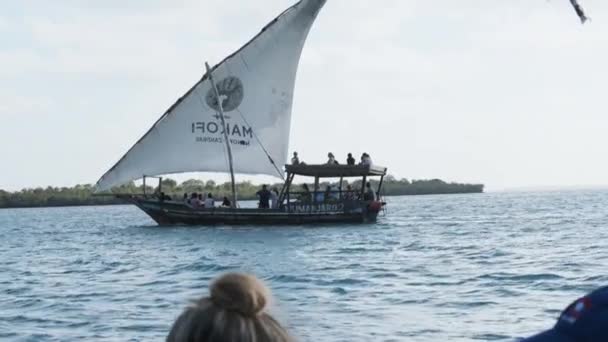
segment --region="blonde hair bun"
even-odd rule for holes
[[[262,282],[252,275],[237,273],[229,273],[222,276],[212,283],[210,287],[210,299],[215,305],[228,311],[238,312],[243,315],[252,317],[256,316],[262,312],[266,306],[270,294],[268,290]]]

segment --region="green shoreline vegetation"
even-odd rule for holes
[[[87,184],[70,187],[53,187],[29,189],[12,192],[5,191],[0,189],[0,208],[20,208],[43,207],[78,206],[108,205],[125,204],[125,202],[110,196],[100,196],[94,195],[94,185]],[[385,178],[382,189],[382,195],[387,196],[479,193],[483,193],[484,185],[478,184],[447,183],[439,179],[427,180],[416,180],[410,181],[406,179],[399,180],[390,175]],[[217,201],[230,193],[230,183],[217,184],[211,180],[206,181],[191,179],[179,184],[174,179],[163,179],[162,184],[162,191],[177,200],[181,199],[184,193],[212,193]],[[240,200],[252,200],[256,198],[255,193],[262,187],[249,182],[237,183],[237,192]],[[119,194],[143,194],[143,185],[130,184],[112,189],[112,193]],[[361,181],[351,182],[354,189],[360,189]],[[152,194],[156,189],[151,186],[146,186],[146,192]],[[270,185],[270,189],[274,187],[280,190],[282,183]],[[302,186],[294,185],[292,189],[297,192]],[[322,183],[320,188],[324,190],[328,183]],[[373,186],[377,188],[377,181],[372,181]]]

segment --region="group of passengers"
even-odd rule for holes
[[[261,190],[256,193],[256,195],[259,199],[258,206],[259,209],[278,209],[279,205],[278,200],[279,194],[277,189],[273,188],[272,190],[268,190],[267,185],[263,185]]]
[[[212,193],[208,193],[206,196],[195,192],[190,195],[188,193],[184,193],[183,200],[184,203],[193,208],[215,208],[215,200]],[[277,189],[268,190],[267,186],[263,185],[262,189],[255,194],[259,199],[258,207],[261,209],[277,209],[279,206],[278,200],[279,194]],[[224,197],[220,208],[231,208],[232,204],[228,197]]]
[[[363,153],[360,158],[358,165],[372,165],[372,159],[368,153]],[[291,161],[291,165],[305,165],[305,163],[299,159],[298,153],[294,151]],[[325,163],[328,165],[339,165],[340,163],[336,160],[335,156],[332,152],[328,152],[328,161]],[[351,153],[347,153],[346,165],[353,166],[357,165],[355,159]]]
[[[315,202],[320,203],[329,203],[338,201],[340,190],[336,191],[331,185],[328,184],[324,192],[316,191],[314,197],[309,187],[305,182],[302,186],[302,191],[298,199],[300,202],[307,203]],[[348,201],[359,200],[361,199],[365,201],[376,201],[378,198],[377,194],[374,190],[370,182],[367,182],[365,186],[365,191],[357,190],[353,189],[352,185],[348,184],[342,194],[342,199]]]
[[[215,208],[215,200],[212,193],[208,193],[203,200],[203,194],[201,194],[194,192],[189,197],[188,193],[184,193],[183,200],[186,204],[194,208]],[[224,197],[221,206],[223,208],[229,208],[232,206],[230,200],[226,197]]]

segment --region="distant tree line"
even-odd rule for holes
[[[97,205],[106,205],[123,204],[124,202],[111,196],[104,196],[94,195],[94,185],[87,184],[70,187],[53,187],[29,189],[24,189],[20,191],[11,192],[0,190],[0,208],[42,207]],[[382,188],[382,194],[387,196],[473,193],[482,193],[484,188],[483,184],[471,184],[447,183],[439,179],[427,180],[410,180],[404,179],[398,180],[392,176],[386,176]],[[176,199],[180,199],[185,194],[199,193],[204,194],[211,193],[216,199],[220,200],[225,196],[229,196],[231,189],[230,183],[216,184],[213,180],[206,181],[191,179],[179,184],[174,179],[163,179],[161,188],[164,193]],[[237,186],[238,198],[244,200],[252,200],[256,198],[255,194],[261,187],[250,182],[239,182]],[[134,182],[112,189],[113,194],[142,194],[144,190],[143,185],[136,186]],[[159,188],[147,185],[146,192],[151,195]],[[349,184],[355,189],[361,189],[361,181],[356,181]],[[270,188],[281,189],[283,183],[271,184]],[[301,185],[293,185],[292,191],[299,191]],[[321,190],[326,188],[330,183],[320,183]],[[377,189],[378,181],[372,181],[372,185]]]

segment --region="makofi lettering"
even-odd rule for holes
[[[191,130],[193,134],[224,134],[224,130],[221,130],[221,125],[215,122],[193,122],[191,125]],[[253,132],[252,128],[244,125],[231,125],[230,123],[226,123],[226,131],[229,136],[236,137],[252,139],[253,137]]]

